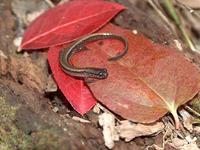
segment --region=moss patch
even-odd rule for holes
[[[31,138],[25,134],[16,127],[14,123],[17,109],[18,108],[10,106],[6,103],[5,98],[0,96],[0,134],[0,149],[3,150],[13,150],[18,149],[22,150],[29,149],[32,145]]]
[[[56,126],[54,127],[49,125],[42,120],[39,116],[29,109],[21,106],[20,105],[10,106],[9,103],[6,103],[6,98],[0,96],[0,146],[0,150],[30,150],[34,149],[35,150],[42,150],[46,149],[51,150],[59,149],[60,150],[75,149],[80,146],[80,144],[78,140],[79,145],[73,145],[73,141],[71,144],[71,138],[69,138],[69,135],[60,128]]]

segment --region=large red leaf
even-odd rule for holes
[[[88,84],[95,97],[113,111],[125,118],[135,121],[145,123],[150,123],[156,121],[169,111],[172,113],[175,119],[177,127],[179,126],[179,121],[177,115],[177,108],[192,98],[200,90],[200,74],[198,69],[194,66],[178,51],[154,43],[141,35],[134,35],[132,32],[113,25],[106,25],[100,32],[112,32],[123,36],[127,38],[129,42],[129,51],[122,59],[113,62],[107,61],[108,57],[114,56],[116,50],[124,49],[122,43],[116,40],[103,40],[99,45],[99,42],[90,43],[86,47],[90,50],[80,52],[73,57],[72,63],[79,67],[87,66],[107,68],[109,75],[107,79],[103,80],[97,80],[96,82]]]
[[[92,95],[88,88],[84,83],[82,80],[79,80],[71,77],[65,74],[60,68],[59,61],[58,62],[59,57],[59,53],[61,48],[61,46],[57,46],[55,47],[51,47],[48,52],[48,60],[55,79],[59,87],[74,109],[82,115],[88,111],[96,104],[96,100],[95,99]]]
[[[105,24],[114,16],[122,10],[126,8],[116,3],[109,2],[101,0],[73,0],[73,1],[57,6],[49,10],[40,16],[29,26],[24,35],[21,45],[21,49],[35,49],[44,48],[70,42],[84,35],[95,31],[101,27]]]

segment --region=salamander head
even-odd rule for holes
[[[95,68],[90,70],[86,73],[88,73],[88,77],[90,77],[100,79],[106,79],[108,75],[108,73],[106,69],[101,69]]]

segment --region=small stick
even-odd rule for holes
[[[181,22],[180,18],[177,14],[173,5],[172,0],[164,0],[164,3],[163,3],[165,7],[168,12],[168,13],[172,18],[177,26],[181,32],[186,42],[190,48],[190,49],[199,53],[200,53],[195,47],[192,41],[186,31],[182,23]]]
[[[158,14],[161,18],[168,26],[171,30],[172,31],[174,32],[174,30],[173,26],[169,21],[165,15],[163,13],[158,7],[158,6],[155,5],[157,4],[153,4],[155,3],[151,0],[148,0],[148,2],[152,7]]]
[[[179,6],[184,8],[188,10],[189,10],[190,13],[195,15],[199,18],[200,18],[200,14],[193,9],[188,6],[187,6],[179,1],[180,0],[176,0],[176,1],[179,5]]]
[[[185,105],[185,109],[195,115],[196,117],[200,118],[200,114],[189,106],[187,105]]]
[[[52,0],[43,0],[52,8],[56,5],[52,4],[54,3],[50,1]]]

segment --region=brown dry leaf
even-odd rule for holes
[[[31,58],[27,57],[21,57],[19,58],[12,56],[10,58],[10,72],[15,81],[17,81],[21,83],[26,85],[28,87],[33,88],[39,91],[39,92],[43,92],[46,86],[46,76],[43,70],[36,65],[32,62]]]
[[[186,129],[191,132],[193,131],[193,127],[192,123],[194,118],[193,119],[192,115],[189,114],[186,110],[182,109],[183,110],[179,110],[181,111],[179,112],[182,117],[183,121],[183,124]]]
[[[116,125],[115,120],[115,118],[113,114],[105,112],[99,116],[99,123],[103,128],[103,133],[105,144],[109,149],[113,148],[114,146],[114,141],[119,141],[119,138],[121,138],[125,139],[126,142],[130,141],[136,137],[150,135],[160,132],[164,129],[164,125],[162,122],[158,122],[154,124],[147,125],[141,124],[136,124],[131,122],[127,120],[121,121],[118,123],[121,125]]]
[[[185,139],[174,138],[172,139],[172,143],[170,143],[170,145],[177,149],[182,150],[199,150],[199,149],[195,141],[196,141],[196,138],[195,138],[190,142],[189,142],[186,140]]]
[[[117,126],[117,129],[121,138],[124,138],[126,142],[130,141],[136,137],[150,135],[160,132],[164,129],[164,124],[161,122],[156,122],[158,123],[148,125],[140,124],[130,123],[132,122],[125,120],[127,121],[121,121],[119,126]]]
[[[194,128],[194,132],[195,132],[200,135],[200,126],[195,126]]]

